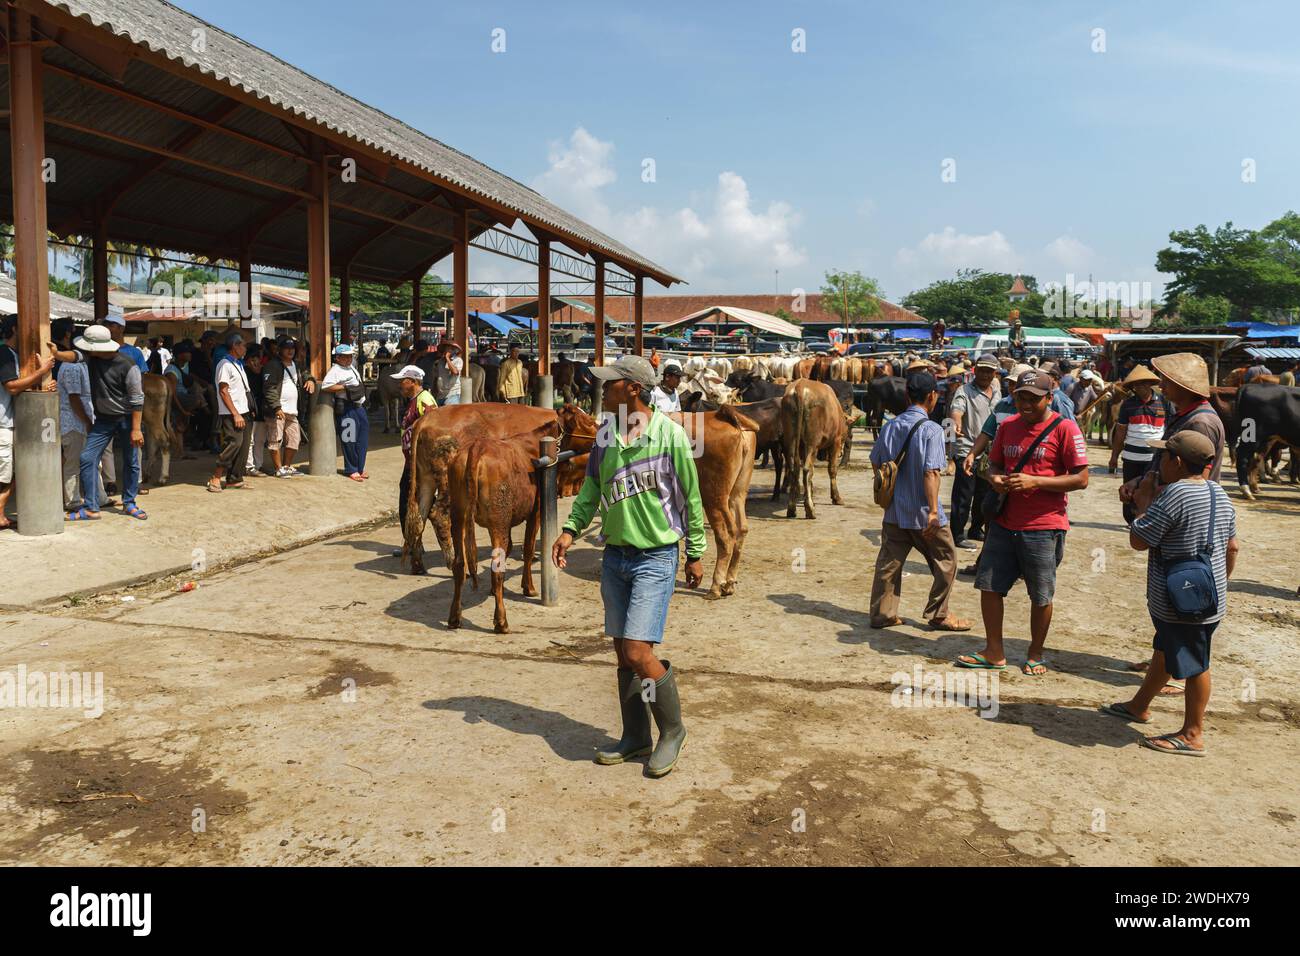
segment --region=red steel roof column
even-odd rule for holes
[[[599,257],[595,257],[595,273],[594,306],[596,315],[594,363],[598,367],[604,365],[605,317],[605,260]]]
[[[97,322],[102,322],[108,314],[108,247],[107,224],[101,210],[97,208],[92,231],[92,276],[94,317]]]
[[[340,272],[340,311],[342,327],[342,341],[350,344],[353,340],[353,330],[351,317],[352,313],[350,301],[350,263],[345,263]],[[358,327],[357,332],[359,337],[360,330]]]
[[[421,277],[417,276],[412,279],[412,319],[413,335],[419,338],[422,325],[422,296]]]
[[[255,317],[252,310],[251,245],[246,237],[240,243],[238,269],[238,308],[241,327],[248,329],[254,328]]]
[[[31,16],[11,8],[9,22],[9,45],[10,125],[14,227],[14,261],[17,279],[18,327],[17,336],[20,367],[25,368],[34,357],[44,357],[47,336],[43,333],[49,317],[47,222],[46,217],[46,191],[42,165],[45,156],[41,50],[31,42]]]
[[[468,217],[465,208],[462,206],[455,209],[453,223],[453,292],[454,342],[460,348],[464,375],[469,376],[468,318],[468,255],[469,249],[468,226]]]
[[[538,376],[549,376],[551,363],[550,344],[550,255],[551,245],[549,236],[538,236],[538,314],[537,318],[538,328]]]
[[[635,276],[634,293],[634,321],[635,337],[634,354],[643,355],[643,321],[643,277],[639,274]]]

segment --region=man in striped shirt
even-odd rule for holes
[[[1140,477],[1147,470],[1155,452],[1148,442],[1163,435],[1167,414],[1167,405],[1163,397],[1154,391],[1154,387],[1159,381],[1159,377],[1147,367],[1139,365],[1124,379],[1123,386],[1132,393],[1121,405],[1115,432],[1113,437],[1109,471],[1113,474],[1122,459],[1122,481],[1128,482]],[[1123,502],[1123,513],[1126,524],[1131,524],[1135,514],[1132,502]]]
[[[1171,678],[1185,680],[1185,715],[1182,727],[1175,733],[1143,738],[1143,745],[1158,752],[1202,757],[1206,752],[1203,740],[1204,715],[1211,691],[1210,652],[1212,636],[1226,613],[1227,587],[1238,551],[1235,512],[1226,492],[1208,477],[1219,453],[1210,438],[1188,428],[1152,445],[1163,452],[1158,465],[1163,488],[1145,482],[1135,495],[1136,517],[1130,529],[1130,544],[1136,551],[1148,550],[1147,601],[1155,632],[1152,657],[1143,683],[1131,700],[1102,707],[1106,714],[1145,724],[1151,720],[1150,705]],[[1165,562],[1189,557],[1207,548],[1218,600],[1212,612],[1198,621],[1186,620],[1174,610],[1167,587]]]
[[[931,570],[933,582],[924,615],[934,630],[967,631],[972,623],[950,616],[948,606],[956,572],[955,548],[948,521],[939,501],[940,474],[946,463],[944,428],[929,419],[938,399],[938,382],[928,370],[910,373],[905,381],[910,406],[883,428],[870,456],[873,466],[878,469],[891,460],[899,466],[892,500],[883,517],[880,548],[877,555],[870,606],[870,627],[883,628],[903,623],[897,614],[904,565],[913,548],[923,554]]]

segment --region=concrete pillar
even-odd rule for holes
[[[52,392],[26,391],[14,396],[15,447],[14,452],[14,500],[20,534],[27,536],[58,534],[64,530],[64,514],[62,506],[62,481],[58,394]]]
[[[553,375],[538,375],[536,386],[536,407],[550,409],[554,409],[554,398]]]
[[[318,387],[310,399],[314,402],[309,424],[310,457],[309,470],[310,476],[329,476],[337,474],[338,469],[337,458],[338,453],[333,400],[333,394],[324,392]]]

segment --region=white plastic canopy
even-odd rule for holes
[[[659,325],[652,331],[656,334],[661,334],[671,329],[679,328],[716,317],[721,314],[731,321],[745,324],[762,331],[789,338],[802,338],[802,331],[799,326],[775,316],[753,310],[727,306],[712,306],[673,321]]]

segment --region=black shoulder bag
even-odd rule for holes
[[[1056,419],[1049,423],[1030,445],[1018,461],[1014,469],[1008,475],[1020,472],[1029,461],[1034,451],[1063,420],[1063,416],[1058,415]],[[993,518],[1000,514],[1004,508],[1008,497],[1008,493],[1001,493],[991,490],[986,495],[983,502],[983,515],[986,523],[991,522]]]

